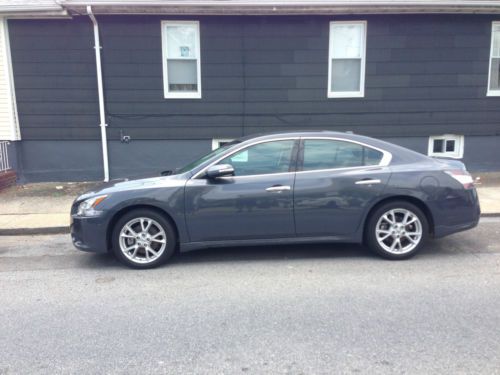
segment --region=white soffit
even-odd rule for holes
[[[500,13],[500,0],[384,0],[313,0],[309,1],[301,0],[256,0],[252,1],[244,0],[87,0],[60,0],[60,4],[70,12],[84,13],[87,5],[91,5],[94,13],[105,14],[210,14],[229,15],[233,14],[252,15],[307,14],[371,14],[386,13],[390,14],[411,13]]]

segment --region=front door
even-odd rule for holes
[[[367,206],[380,195],[388,181],[390,174],[389,168],[381,165],[384,157],[383,152],[353,142],[330,139],[304,139],[301,143],[299,170],[296,175],[295,188],[295,216],[297,236],[347,236],[353,233],[358,229]]]
[[[235,171],[234,176],[211,179],[204,177],[195,178],[188,181],[185,188],[186,220],[191,242],[226,240],[261,239],[288,237],[295,236],[293,212],[293,189],[298,141],[293,139],[268,141],[252,145],[233,153],[216,164],[231,164]]]

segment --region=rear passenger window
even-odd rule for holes
[[[378,165],[382,159],[384,153],[352,142],[333,140],[304,140],[304,147],[303,170],[316,170],[355,167],[374,165]]]
[[[380,164],[381,161],[383,157],[383,153],[377,150],[371,149],[372,148],[363,147],[364,153],[364,164],[365,166],[376,165]]]

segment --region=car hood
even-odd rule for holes
[[[87,191],[78,197],[76,200],[81,200],[100,195],[109,194],[117,192],[142,189],[155,188],[177,187],[185,184],[186,180],[185,175],[177,175],[161,176],[148,174],[150,175],[141,175],[128,178],[114,179],[108,182],[104,182]]]

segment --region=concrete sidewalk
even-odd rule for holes
[[[80,194],[98,184],[94,182],[80,182],[78,183],[36,183],[24,185],[19,185],[0,192],[0,235],[19,234],[38,234],[61,233],[69,232],[70,212],[71,205],[74,199]]]
[[[70,211],[71,205],[76,196],[98,184],[92,183],[47,183],[20,185],[11,188],[0,193],[0,235],[65,233],[69,232]],[[493,174],[481,174],[482,184],[477,187],[483,216],[500,216],[500,173]]]

